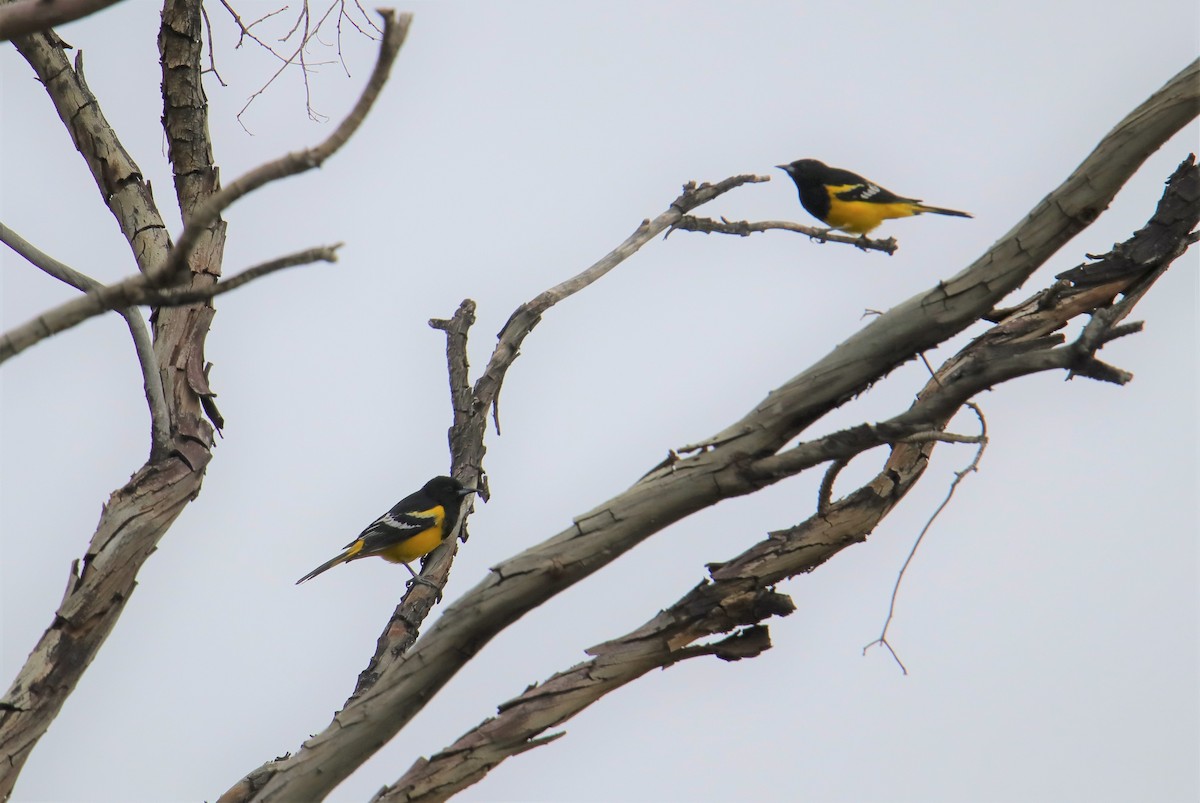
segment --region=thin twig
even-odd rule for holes
[[[227,87],[226,83],[221,77],[215,64],[215,50],[213,46],[212,31],[212,26],[205,6],[201,4],[201,13],[206,36],[210,65],[208,70],[202,72],[211,72],[216,78],[222,87]]]
[[[891,595],[888,614],[879,637],[865,646],[862,651],[864,655],[871,646],[880,645],[886,647],[902,670],[903,674],[907,675],[907,669],[887,639],[888,630],[894,618],[897,598],[902,581],[922,542],[935,520],[948,505],[960,483],[970,474],[977,471],[983,454],[987,446],[987,421],[980,409],[974,402],[966,402],[965,406],[969,407],[976,415],[980,423],[980,432],[977,438],[978,447],[972,460],[964,469],[955,473],[955,477],[950,486],[946,496],[927,521],[914,543],[899,573]]]
[[[299,65],[305,90],[306,112],[310,119],[316,122],[325,122],[329,117],[314,109],[309,75],[311,68],[328,64],[334,61],[309,62],[307,49],[310,42],[315,38],[320,42],[319,33],[334,10],[340,8],[340,0],[334,0],[313,26],[311,9],[307,0],[305,0],[291,28],[278,42],[288,42],[299,30],[300,34],[299,41],[290,55],[283,56],[264,44],[283,63],[267,82],[251,95],[236,116],[239,123],[249,133],[242,119],[243,115],[258,97],[262,95],[283,73],[290,66],[294,64]],[[248,28],[242,27],[243,32],[261,44],[261,40],[249,33]],[[339,58],[345,68],[339,45]],[[340,20],[341,16],[340,11],[338,21],[340,44]]]
[[[355,5],[362,14],[365,21],[378,33],[382,33],[382,29],[374,22],[371,16],[358,0],[355,0]]]
[[[287,62],[287,58],[278,52],[271,46],[255,35],[252,31],[253,27],[267,19],[281,13],[288,8],[285,6],[266,14],[252,22],[248,25],[244,24],[237,12],[232,8],[226,0],[220,0],[222,6],[226,9],[233,19],[239,30],[239,39],[235,45],[235,49],[241,48],[244,38],[249,38],[281,61]]]

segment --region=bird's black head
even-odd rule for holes
[[[827,165],[815,159],[801,159],[785,165],[777,165],[776,167],[785,171],[795,180],[816,177],[828,169]]]
[[[459,480],[446,476],[438,476],[427,482],[422,488],[422,492],[434,500],[444,505],[455,503],[463,497],[473,493],[478,493],[479,489],[463,485]]]

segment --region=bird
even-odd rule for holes
[[[927,213],[972,218],[970,214],[956,210],[926,205],[919,199],[902,197],[855,173],[842,169],[831,167],[815,159],[803,159],[775,167],[786,172],[796,184],[802,206],[811,214],[833,229],[864,236],[885,220]]]
[[[455,478],[438,476],[430,480],[419,490],[403,499],[372,523],[337,556],[319,566],[296,582],[297,586],[339,564],[371,556],[379,556],[390,562],[403,564],[413,576],[409,583],[422,583],[441,590],[436,584],[421,578],[408,563],[431,552],[452,532],[459,516],[462,499],[471,493],[479,493],[480,489],[466,486]]]

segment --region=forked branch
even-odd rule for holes
[[[319,167],[345,144],[362,123],[380,93],[408,30],[412,15],[396,16],[393,11],[384,10],[385,32],[374,71],[355,106],[330,136],[316,147],[289,154],[249,171],[205,200],[197,208],[164,261],[146,272],[91,292],[78,299],[65,303],[10,331],[0,338],[0,363],[42,340],[113,308],[123,306],[122,299],[148,288],[169,287],[179,281],[189,255],[222,212],[239,199],[269,183]]]
[[[433,604],[433,592],[417,584],[409,589],[384,628],[369,666],[361,673],[352,697],[325,730],[309,739],[295,755],[266,764],[249,774],[220,798],[221,803],[259,799],[317,799],[327,793],[398,730],[402,722],[391,710],[395,697],[396,671]],[[515,359],[524,340],[548,309],[598,280],[636,252],[686,212],[742,184],[763,179],[743,174],[715,184],[691,184],[654,220],[644,220],[625,241],[588,268],[520,306],[505,324],[487,368],[472,389],[469,385],[466,358],[466,335],[474,320],[474,301],[464,301],[452,319],[430,321],[432,327],[445,331],[454,421],[450,434],[453,475],[468,482],[482,479],[483,440],[489,410],[495,409],[502,380]],[[458,546],[450,538],[426,557],[421,575],[444,587]]]
[[[771,646],[764,621],[795,611],[791,599],[772,590],[778,582],[812,571],[848,546],[863,542],[922,475],[938,439],[920,430],[896,438],[889,458],[872,481],[822,508],[801,524],[773,533],[730,561],[710,565],[710,577],[638,629],[587,650],[592,659],[558,673],[499,707],[498,713],[431,758],[418,760],[402,778],[373,797],[372,801],[441,801],[479,780],[505,759],[559,738],[562,733],[545,735],[613,690],[653,670],[664,669],[689,658],[711,655],[730,661],[757,655]],[[1115,312],[1106,317],[1107,334],[1081,335],[1074,344],[1048,348],[1070,359],[1055,367],[1038,360],[1025,360],[1023,375],[1091,359],[1119,321],[1190,242],[1189,232],[1200,219],[1200,172],[1190,159],[1174,174],[1152,222],[1114,252],[1140,252],[1144,258],[1128,264],[1124,272],[1098,294],[1093,287],[1054,287],[1035,294],[1001,322],[947,361],[921,391],[911,410],[884,423],[853,428],[863,433],[898,432],[917,426],[920,418],[939,432],[961,404],[959,383],[968,383],[994,360],[998,350],[1029,355],[1046,351],[1045,330],[1057,329],[1078,315],[1091,313],[1097,321],[1109,308]],[[844,452],[849,445],[842,432],[821,439],[832,452]],[[1123,300],[1110,308],[1109,303],[1119,293]],[[939,411],[935,420],[927,420],[929,410]]]
[[[452,604],[409,650],[393,653],[380,678],[295,756],[259,768],[221,800],[321,798],[404,725],[488,641],[515,620],[667,526],[722,499],[751,493],[802,468],[860,450],[832,436],[775,456],[811,424],[898,365],[973,324],[1094,218],[1148,155],[1195,116],[1200,106],[1200,64],[1194,62],[1118,125],[1068,179],[968,269],[881,316],[817,364],[774,391],[740,421],[700,444],[696,453],[647,474],[626,491],[584,514],[557,535],[495,566],[488,577]],[[901,484],[917,479],[935,442],[898,443],[901,439],[939,427],[965,400],[961,395],[984,380],[999,381],[1034,371],[1090,364],[1092,356],[1064,346],[1040,363],[1044,349],[1023,362],[1004,361],[1004,372],[969,371],[897,418],[850,433],[862,443],[897,442],[888,465],[874,484],[859,494],[875,499],[874,515],[882,516],[902,494]],[[474,388],[467,437],[482,450],[483,412],[494,404],[506,372],[527,335],[553,303],[582,289],[696,205],[684,199],[653,221],[647,221],[608,257],[518,309],[505,326],[493,356]],[[831,512],[791,535],[781,533],[714,572],[712,577],[758,586],[820,562],[863,535],[860,498],[831,502]],[[913,463],[907,474],[894,464],[905,459]],[[426,570],[446,557],[433,552]],[[454,450],[469,461],[483,456]]]

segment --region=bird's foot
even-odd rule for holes
[[[410,590],[416,585],[425,585],[435,590],[436,600],[439,604],[442,600],[442,586],[434,582],[419,575],[415,575],[410,580],[406,581],[406,588]]]

